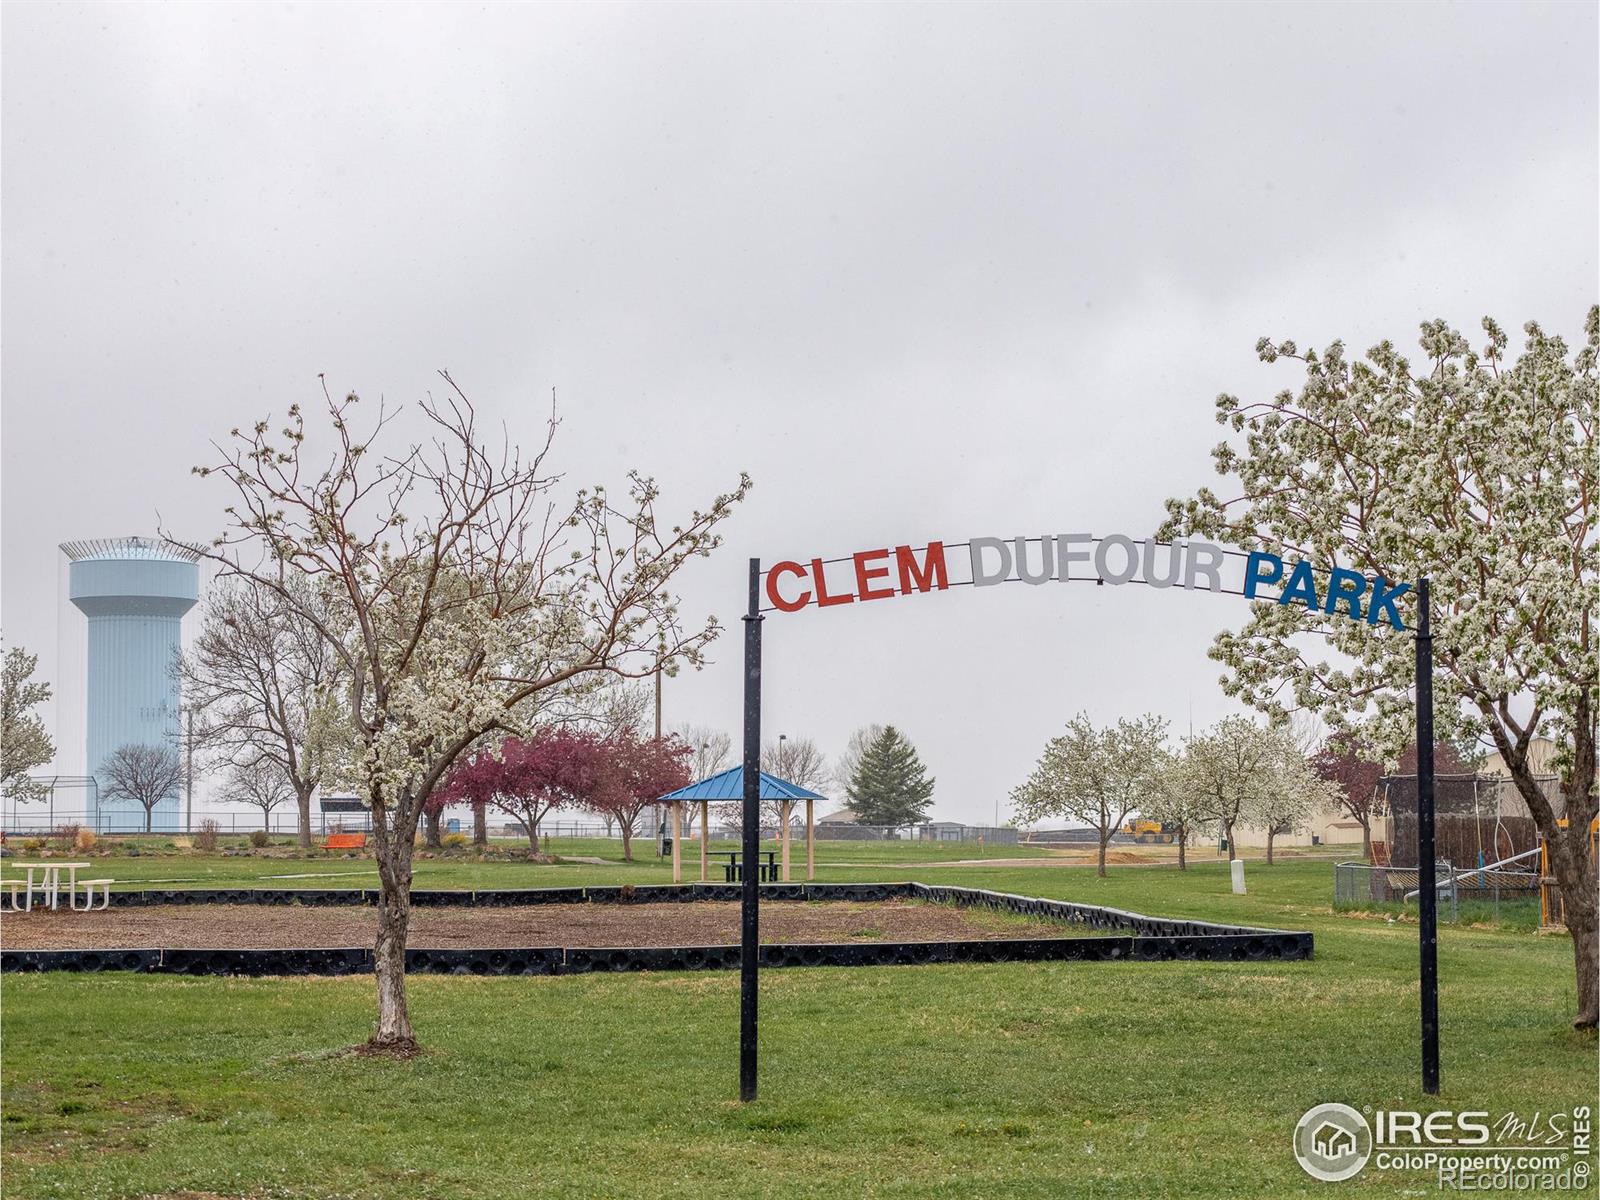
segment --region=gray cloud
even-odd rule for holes
[[[219,527],[221,495],[187,476],[213,435],[331,385],[408,402],[448,366],[491,416],[530,439],[555,387],[565,416],[558,453],[576,484],[649,469],[687,506],[749,469],[759,484],[720,555],[688,580],[688,607],[737,618],[745,556],[810,556],[944,536],[1150,529],[1165,498],[1207,482],[1213,395],[1288,387],[1293,375],[1254,362],[1260,334],[1366,345],[1440,314],[1471,327],[1483,313],[1575,331],[1596,290],[1596,14],[1591,5],[1407,6],[178,6],[8,7],[4,43],[4,617],[6,633],[56,667],[58,540],[150,530],[155,514],[199,537]],[[983,818],[1067,714],[1157,710],[1182,727],[1226,712],[1205,648],[1236,602],[1125,590],[1012,588],[797,615],[767,625],[770,724],[837,750],[854,724],[895,720],[923,746],[945,815]],[[667,684],[668,717],[738,727],[737,645],[729,639],[715,668]]]

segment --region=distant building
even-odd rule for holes
[[[853,825],[858,823],[858,819],[854,811],[849,808],[845,808],[823,816],[819,818],[817,824],[822,825]]]
[[[198,552],[157,539],[132,537],[66,542],[60,548],[69,560],[69,600],[87,616],[86,775],[100,777],[105,759],[123,745],[134,744],[175,746],[179,729],[179,688],[172,668],[181,646],[181,618],[197,602],[199,585]],[[104,800],[105,780],[100,778],[99,798],[91,790],[89,820],[98,828],[143,828],[144,812],[136,802]],[[158,831],[175,831],[179,824],[179,796],[176,788],[151,811],[151,827]]]
[[[1554,761],[1558,750],[1557,744],[1552,738],[1537,736],[1530,740],[1528,751],[1528,766],[1535,777],[1555,776],[1557,772]],[[1502,755],[1497,750],[1486,755],[1479,775],[1509,778],[1511,774]]]

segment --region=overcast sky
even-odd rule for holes
[[[188,475],[214,435],[332,387],[411,404],[448,368],[486,412],[529,441],[555,388],[564,416],[556,457],[574,485],[656,473],[669,509],[703,503],[747,470],[757,482],[718,555],[685,578],[686,607],[731,625],[711,668],[666,684],[666,717],[738,729],[744,563],[981,535],[1153,531],[1164,499],[1209,483],[1215,394],[1258,396],[1297,383],[1292,366],[1256,362],[1258,336],[1414,344],[1417,323],[1441,315],[1473,332],[1484,313],[1576,334],[1597,292],[1596,5],[1412,5],[740,6],[6,5],[3,25],[3,618],[6,640],[38,652],[47,679],[81,653],[60,616],[60,540],[154,532],[156,516],[195,539],[220,530],[222,491]],[[778,616],[766,622],[766,728],[840,749],[853,727],[876,720],[902,726],[937,776],[936,813],[985,823],[1069,715],[1164,714],[1180,734],[1232,711],[1205,651],[1215,630],[1245,617],[1237,598],[1142,589],[1009,587]]]

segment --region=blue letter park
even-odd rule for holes
[[[1281,556],[1261,551],[1250,552],[1246,566],[1244,594],[1247,599],[1259,599],[1259,589],[1264,585],[1283,584],[1276,601],[1279,605],[1302,604],[1310,611],[1331,614],[1340,612],[1354,620],[1365,620],[1370,626],[1385,622],[1398,631],[1407,627],[1398,611],[1397,600],[1412,588],[1408,583],[1395,583],[1380,577],[1369,579],[1359,571],[1344,567],[1335,567],[1328,571],[1326,590],[1319,593],[1315,569],[1307,559],[1294,562],[1284,583],[1285,563]]]

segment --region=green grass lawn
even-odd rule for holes
[[[407,1063],[339,1054],[368,1034],[374,1000],[370,979],[233,980],[127,976],[6,976],[0,986],[4,1194],[8,1197],[466,1197],[703,1195],[957,1197],[1207,1196],[1434,1195],[1431,1178],[1367,1172],[1339,1186],[1315,1183],[1294,1163],[1288,1139],[1298,1116],[1315,1102],[1549,1111],[1595,1101],[1596,1040],[1568,1029],[1574,1000],[1569,942],[1497,928],[1441,930],[1443,1096],[1423,1105],[1418,1082],[1416,925],[1381,914],[1332,912],[1332,868],[1316,861],[1250,867],[1248,896],[1231,896],[1223,868],[1114,868],[1104,880],[1079,867],[865,865],[827,864],[827,879],[908,878],[991,887],[1160,913],[1313,930],[1317,957],[1306,963],[1033,964],[771,971],[762,976],[762,1098],[749,1107],[736,1104],[738,979],[731,973],[525,978],[416,978],[411,984],[414,1023],[429,1052]],[[653,856],[630,868],[422,862],[418,885],[486,886],[484,873],[528,884],[662,878]]]
[[[225,837],[217,854],[174,848],[171,837],[120,838],[110,845],[136,847],[137,855],[120,849],[107,853],[105,845],[88,858],[55,848],[52,854],[93,862],[95,875],[114,878],[116,890],[162,887],[360,888],[377,886],[377,867],[368,853],[349,856],[318,850],[305,857],[292,852],[290,839],[277,839],[270,849],[252,851],[244,839]],[[670,860],[657,857],[653,840],[635,839],[632,861],[623,861],[618,840],[558,838],[550,840],[550,853],[568,859],[598,859],[602,862],[564,861],[550,866],[523,859],[526,841],[494,839],[489,859],[465,849],[419,852],[414,865],[415,887],[450,889],[544,887],[671,882]],[[838,841],[819,839],[816,852],[818,880],[903,879],[929,871],[959,870],[963,875],[977,868],[937,865],[976,860],[1067,858],[1055,852],[1024,845],[987,845],[980,851],[976,843]],[[709,845],[711,881],[722,882],[724,854],[741,849],[736,841],[713,838]],[[681,857],[685,881],[699,879],[699,843],[685,842]],[[805,880],[804,843],[798,839],[791,843],[791,878]],[[14,856],[26,862],[38,856],[12,843]],[[762,853],[779,850],[776,840],[762,841]],[[0,859],[0,873],[17,874]],[[1200,853],[1199,861],[1215,862],[1208,852]]]

